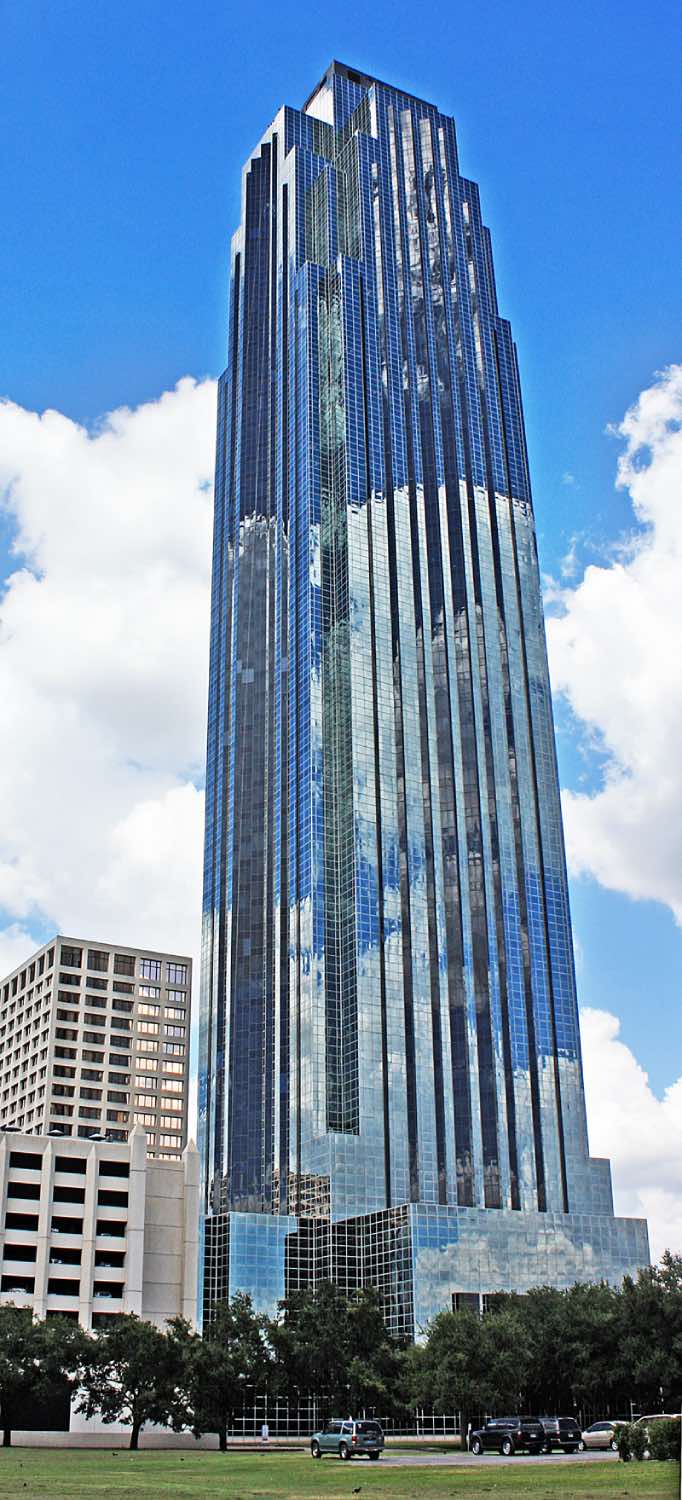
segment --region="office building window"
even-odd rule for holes
[[[161,961],[154,959],[140,959],[140,979],[147,980],[157,981],[161,979]]]
[[[103,973],[108,971],[109,963],[109,954],[102,950],[88,950],[87,957],[87,968],[94,971]]]
[[[73,968],[80,968],[82,961],[82,949],[77,947],[67,946],[62,944],[60,952],[60,962],[63,966]]]
[[[114,954],[114,973],[118,975],[129,976],[134,976],[135,972],[135,957],[131,955]]]

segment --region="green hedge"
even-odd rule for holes
[[[624,1424],[618,1427],[616,1433],[618,1441],[620,1458],[626,1461],[633,1459],[641,1461],[647,1456],[655,1460],[680,1460],[681,1430],[681,1422],[676,1420],[661,1420],[652,1423],[648,1433],[644,1423]]]
[[[665,1460],[671,1459],[680,1461],[681,1434],[682,1423],[679,1421],[668,1420],[653,1422],[650,1428],[647,1447],[652,1459]]]

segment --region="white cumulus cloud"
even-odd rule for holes
[[[620,1036],[620,1020],[610,1012],[583,1007],[581,1015],[586,1094],[591,1153],[611,1158],[616,1213],[648,1219],[652,1258],[657,1261],[665,1248],[682,1254],[682,1076],[666,1090],[661,1100],[652,1092],[647,1075]]]
[[[606,755],[602,786],[594,793],[565,792],[564,807],[569,863],[573,874],[591,873],[602,885],[635,897],[666,903],[682,923],[682,514],[682,364],[668,368],[635,402],[616,431],[626,444],[618,465],[618,485],[630,492],[637,529],[606,565],[589,565],[578,585],[553,591],[562,613],[547,622],[552,681]]]
[[[7,914],[0,950],[5,970],[31,950],[34,930],[47,925],[88,937],[196,952],[198,944],[203,806],[202,792],[207,682],[209,583],[216,384],[186,379],[152,403],[112,412],[90,431],[53,410],[39,416],[8,401],[0,403],[0,498],[15,527],[16,566],[5,583],[0,605],[0,905]]]

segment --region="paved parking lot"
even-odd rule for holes
[[[608,1460],[618,1463],[618,1455],[608,1451],[600,1450],[565,1455],[561,1452],[555,1452],[550,1455],[539,1455],[517,1454],[509,1458],[493,1453],[477,1456],[456,1449],[442,1453],[392,1450],[388,1444],[380,1461],[382,1465],[399,1466],[443,1466],[472,1467],[531,1464],[538,1467],[549,1463],[586,1464]],[[357,1459],[352,1462],[358,1464],[364,1461]]]

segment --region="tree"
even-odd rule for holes
[[[393,1339],[386,1330],[380,1297],[374,1289],[359,1290],[349,1299],[330,1281],[322,1281],[315,1287],[293,1293],[280,1304],[279,1318],[268,1323],[268,1336],[274,1357],[274,1378],[277,1389],[302,1396],[313,1394],[319,1398],[324,1416],[333,1412],[357,1412],[368,1409],[377,1414],[404,1410],[407,1399],[405,1351],[400,1341]]]
[[[93,1340],[76,1322],[61,1316],[51,1316],[36,1326],[38,1350],[37,1355],[42,1377],[37,1390],[38,1395],[50,1394],[57,1387],[68,1390],[71,1396],[79,1389],[85,1370],[89,1367]]]
[[[246,1293],[238,1293],[230,1300],[215,1304],[211,1321],[201,1339],[180,1319],[173,1320],[169,1328],[182,1362],[181,1386],[186,1421],[197,1437],[206,1432],[218,1433],[220,1451],[226,1451],[228,1429],[235,1414],[242,1406],[248,1390],[265,1391],[269,1384],[271,1361],[265,1337],[266,1320],[254,1312],[251,1299]],[[178,1407],[175,1420],[179,1422],[181,1413]]]
[[[628,1383],[625,1375],[619,1331],[620,1323],[620,1290],[606,1283],[575,1283],[565,1294],[566,1303],[565,1310],[566,1317],[564,1337],[566,1366],[569,1373],[576,1406],[607,1415],[618,1415],[628,1398]]]
[[[3,1446],[10,1446],[12,1432],[22,1407],[28,1402],[50,1392],[58,1382],[75,1389],[83,1362],[87,1339],[78,1326],[61,1318],[41,1323],[35,1321],[31,1309],[8,1304],[0,1309],[0,1420],[3,1432]]]
[[[325,1406],[335,1410],[345,1409],[349,1403],[349,1367],[351,1356],[349,1352],[348,1300],[331,1281],[322,1281],[315,1288],[295,1292],[281,1302],[279,1319],[269,1321],[268,1336],[275,1360],[275,1380],[279,1390],[296,1393],[301,1396],[315,1393]]]
[[[405,1355],[405,1341],[391,1337],[386,1328],[381,1300],[375,1289],[366,1289],[357,1293],[350,1301],[347,1308],[347,1346],[348,1356],[347,1379],[350,1409],[355,1413],[368,1410],[376,1416],[403,1413],[408,1405],[407,1369]]]
[[[567,1330],[566,1292],[544,1285],[523,1295],[512,1293],[498,1294],[492,1301],[491,1312],[513,1310],[521,1320],[529,1343],[529,1356],[525,1395],[527,1410],[540,1413],[571,1410],[573,1402],[572,1369],[567,1356],[566,1334]]]
[[[482,1321],[477,1313],[466,1309],[455,1312],[444,1312],[438,1315],[429,1326],[425,1344],[414,1351],[412,1358],[412,1390],[415,1401],[420,1405],[432,1406],[434,1410],[444,1412],[455,1408],[460,1411],[463,1432],[471,1415],[482,1413],[486,1406],[486,1373]]]
[[[527,1394],[531,1364],[531,1346],[523,1313],[516,1307],[487,1312],[482,1319],[482,1356],[487,1373],[484,1385],[485,1406],[487,1410],[520,1412],[527,1407]]]
[[[576,1289],[562,1290],[549,1286],[536,1287],[524,1294],[506,1293],[495,1296],[492,1310],[514,1309],[521,1319],[529,1345],[528,1371],[525,1395],[526,1409],[540,1413],[575,1412],[579,1401],[588,1394],[589,1354],[585,1363],[585,1350],[603,1345],[602,1354],[613,1366],[615,1331],[613,1320],[618,1306],[610,1289],[597,1284],[583,1284]]]
[[[101,1331],[90,1342],[90,1357],[82,1372],[80,1380],[81,1398],[78,1410],[88,1417],[99,1415],[105,1424],[121,1421],[131,1427],[130,1448],[137,1450],[141,1428],[148,1422],[167,1423],[176,1411],[180,1370],[175,1347],[162,1331],[132,1314],[123,1314],[113,1320],[111,1328]]]
[[[42,1376],[39,1364],[39,1347],[36,1324],[31,1310],[9,1304],[0,1309],[0,1419],[3,1431],[3,1447],[11,1446],[11,1436],[20,1402],[34,1394]]]
[[[505,1306],[481,1316],[467,1309],[439,1314],[428,1327],[426,1344],[412,1355],[412,1388],[414,1397],[420,1404],[432,1405],[436,1411],[460,1410],[463,1432],[472,1417],[500,1409],[518,1411],[525,1404],[523,1399],[529,1371],[530,1347],[521,1312],[515,1306]]]
[[[682,1397],[682,1258],[666,1250],[659,1265],[647,1267],[639,1271],[637,1278],[625,1277],[619,1301],[619,1336],[622,1362],[631,1394],[643,1412],[653,1412],[663,1409],[678,1411]]]

